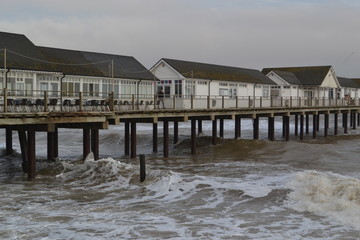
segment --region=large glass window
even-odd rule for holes
[[[181,97],[182,95],[182,80],[175,80],[175,94],[177,97]]]
[[[32,95],[33,87],[33,79],[25,79],[25,88],[26,94],[27,96],[31,96]]]
[[[195,81],[186,80],[185,83],[185,93],[186,97],[190,97],[191,95],[195,95]]]

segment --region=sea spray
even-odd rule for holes
[[[293,190],[289,194],[288,206],[300,212],[308,211],[319,215],[329,217],[343,224],[360,229],[360,180],[354,178],[344,177],[338,174],[326,173],[322,173],[312,170],[296,173],[292,179],[288,184],[288,187]]]

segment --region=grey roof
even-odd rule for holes
[[[352,88],[358,88],[360,87],[357,81],[353,79],[341,77],[337,77],[338,80],[341,87]]]
[[[321,85],[331,68],[331,66],[310,66],[306,67],[293,67],[271,68],[265,68],[261,71],[265,74],[267,74],[271,71],[282,71],[289,72],[293,73],[296,77],[301,83],[302,85],[317,86]]]
[[[202,63],[187,61],[164,58],[162,60],[168,64],[178,72],[187,78],[193,78],[215,80],[232,81],[248,83],[254,83],[274,85],[276,84],[270,79],[258,70],[249,69],[233,67]]]
[[[360,87],[360,78],[352,78],[352,79],[358,86],[359,89]]]
[[[35,46],[26,36],[18,34],[0,32],[0,48],[7,48],[7,68],[27,70],[38,70],[56,72],[61,72],[65,74],[101,77],[112,77],[112,60],[114,63],[114,77],[121,78],[147,80],[152,80],[156,79],[152,73],[133,57],[127,56],[100,53],[72,50]],[[4,59],[0,57],[0,67],[4,66]]]
[[[283,79],[288,83],[291,85],[300,85],[302,84],[300,80],[298,79],[294,73],[286,71],[274,70],[273,72],[275,73]]]
[[[8,69],[36,70],[46,70],[48,67],[48,65],[42,62],[38,61],[34,61],[30,58],[36,59],[47,60],[38,49],[26,36],[19,34],[8,33],[4,32],[0,32],[0,46],[2,58],[1,56],[0,61],[0,65],[3,69],[4,63],[4,54],[6,48],[6,64]]]
[[[101,53],[71,50],[43,47],[39,47],[40,51],[49,59],[53,62],[79,64],[88,63],[88,65],[54,65],[56,71],[64,72],[66,74],[110,77],[112,76],[112,61],[114,62],[113,71],[116,78],[142,79],[145,80],[155,80],[154,75],[133,57],[129,56],[116,55]]]

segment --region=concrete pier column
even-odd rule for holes
[[[163,123],[163,154],[164,158],[168,158],[169,156],[169,122],[168,120],[164,120]]]
[[[28,153],[27,148],[28,150],[27,143],[28,145],[27,140],[26,132],[23,130],[18,130],[18,136],[21,150],[22,158],[22,168],[24,173],[27,173],[28,171]]]
[[[318,114],[316,118],[316,130],[319,131],[320,131],[320,114]]]
[[[344,133],[347,134],[348,132],[348,113],[343,113],[343,123]]]
[[[217,144],[217,120],[216,117],[213,121],[212,119],[212,144],[215,145]]]
[[[309,134],[309,114],[306,114],[306,118],[305,116],[306,120],[305,118],[306,126],[305,125],[306,130],[305,128],[306,134]]]
[[[313,139],[316,139],[317,125],[317,117],[319,117],[315,114],[313,114],[313,130],[312,128],[313,132]]]
[[[155,154],[158,150],[158,123],[153,123],[153,137],[152,135],[153,139],[153,151]]]
[[[59,128],[55,127],[54,134],[54,158],[58,158],[59,156],[59,151],[58,136],[58,129]]]
[[[253,138],[254,140],[258,140],[259,138],[259,116],[256,116],[253,120]]]
[[[99,158],[99,129],[91,129],[91,149],[94,155],[94,160],[98,160]]]
[[[288,141],[289,141],[290,129],[290,117],[288,116],[284,116],[285,124],[285,140]]]
[[[28,146],[27,150],[28,168],[28,180],[33,180],[35,179],[36,171],[36,164],[35,151],[36,147],[35,140],[35,130],[31,129],[32,130],[28,130]]]
[[[196,119],[191,119],[191,153],[192,155],[196,155]]]
[[[87,156],[91,151],[91,146],[90,129],[83,129],[83,159],[84,161]]]
[[[304,116],[302,113],[300,116],[300,140],[304,140]]]
[[[174,144],[178,143],[178,121],[174,121],[173,125],[174,123],[174,137],[173,142]]]
[[[126,121],[125,123],[124,132],[124,155],[129,156],[130,154],[130,122]]]
[[[8,156],[12,154],[13,152],[13,146],[12,129],[10,127],[6,127],[6,156]]]
[[[298,122],[299,122],[298,118],[298,114],[295,114],[295,134],[294,132],[295,136],[298,136]]]
[[[47,132],[47,158],[49,161],[53,161],[55,157],[54,150],[55,152],[55,144],[54,140],[55,136],[54,137],[54,132]]]
[[[282,137],[285,138],[286,127],[286,123],[285,116],[283,116],[282,119]]]
[[[338,133],[338,115],[336,112],[334,115],[334,135],[337,135]]]
[[[353,114],[353,123],[352,127],[355,131],[357,125],[356,122],[356,115],[357,115],[355,112],[351,114]]]
[[[241,137],[241,117],[237,115],[235,117],[235,139],[237,139]]]
[[[220,122],[219,125],[220,123],[219,137],[223,139],[224,137],[224,119],[222,118],[220,118]]]
[[[136,123],[137,122],[133,121],[131,123],[131,151],[130,155],[132,155],[129,157],[133,158],[136,158],[137,152],[136,145],[137,141],[136,136]]]
[[[202,121],[200,118],[198,121],[198,135],[199,135],[203,132],[202,127]]]
[[[275,139],[275,127],[274,123],[275,123],[274,119],[276,118],[273,117],[268,117],[268,138],[270,141],[274,141]]]
[[[272,132],[271,126],[271,122],[270,118],[272,117],[268,117],[268,140],[271,140],[271,130]]]
[[[329,121],[329,114],[324,114],[324,136],[327,137],[328,135]]]

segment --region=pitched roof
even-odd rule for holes
[[[294,73],[286,71],[274,70],[273,72],[279,76],[287,82],[292,85],[300,85],[302,84],[300,80],[298,79]]]
[[[7,57],[6,63],[8,69],[33,70],[37,70],[55,72],[61,72],[65,74],[89,76],[102,77],[112,77],[112,60],[114,63],[114,77],[119,78],[151,80],[156,79],[152,73],[133,57],[127,56],[109,54],[52,48],[35,46],[26,36],[19,34],[0,32],[0,49],[7,49],[6,53]],[[0,56],[0,67],[4,67],[4,58]]]
[[[37,59],[46,60],[45,58],[35,45],[24,35],[2,32],[0,32],[0,47],[1,51],[0,52],[2,56],[0,59],[0,66],[4,69],[4,60],[5,48],[6,50],[6,61],[7,69],[37,70],[45,70],[49,67],[44,62],[34,61],[30,58]]]
[[[341,87],[352,88],[358,88],[360,87],[359,83],[355,80],[354,79],[339,77],[337,77],[338,80]]]
[[[293,67],[271,68],[265,68],[261,71],[265,74],[267,74],[271,71],[275,70],[289,72],[293,73],[300,82],[304,85],[321,85],[326,76],[330,70],[332,66],[309,66],[307,67]]]
[[[214,80],[233,81],[249,83],[255,83],[275,85],[273,81],[267,77],[258,70],[249,69],[233,67],[202,63],[187,61],[164,58],[162,60],[168,64],[178,72],[187,78],[193,78]]]
[[[66,74],[79,75],[106,77],[112,77],[112,70],[115,78],[121,78],[137,79],[150,80],[154,80],[154,75],[139,62],[134,57],[101,53],[71,50],[43,47],[39,47],[40,51],[49,59],[53,62],[60,63],[69,63],[75,65],[57,65],[53,64],[54,70],[62,72]],[[111,65],[113,60],[114,66]]]
[[[360,78],[352,78],[352,79],[358,86],[359,89],[360,87]]]

